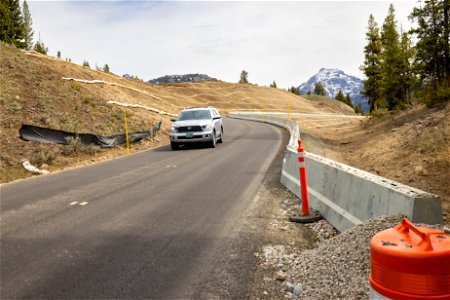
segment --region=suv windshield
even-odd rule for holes
[[[188,110],[190,111],[185,111],[181,112],[180,117],[179,115],[178,121],[195,120],[202,120],[211,119],[211,115],[209,110]]]

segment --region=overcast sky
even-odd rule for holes
[[[407,17],[417,1],[342,1],[254,2],[180,1],[176,2],[168,1],[159,2],[151,1],[29,1],[36,41],[40,32],[41,39],[49,49],[49,54],[55,57],[58,50],[62,52],[62,58],[68,57],[80,65],[86,59],[91,66],[108,64],[112,72],[122,76],[125,72],[147,80],[165,75],[195,73],[202,73],[228,82],[237,82],[241,71],[245,69],[249,74],[249,81],[261,85],[269,85],[274,79],[280,87],[298,86],[322,68],[338,68],[350,75],[364,77],[358,67],[364,62],[363,50],[369,15],[372,13],[380,26],[387,14],[389,3],[395,4],[397,24],[407,30],[411,25]]]

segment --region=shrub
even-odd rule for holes
[[[44,164],[51,165],[53,161],[57,158],[57,153],[54,151],[47,149],[41,149],[33,152],[30,158],[30,162],[31,164],[39,167]]]
[[[65,138],[68,144],[63,148],[62,153],[67,156],[73,156],[77,155],[82,152],[81,151],[83,146],[79,137],[71,137],[71,136]]]
[[[22,110],[22,106],[19,102],[15,101],[13,101],[9,103],[8,102],[7,111],[10,114],[14,114]]]
[[[75,91],[80,92],[81,90],[81,85],[75,82],[73,82],[72,85],[72,87]]]
[[[42,54],[47,55],[48,51],[48,50],[47,46],[46,48],[43,42],[39,41],[34,45],[34,51],[35,51]]]
[[[69,136],[71,137],[66,137],[66,141],[69,143],[63,147],[62,153],[67,156],[76,156],[80,154],[92,154],[96,153],[99,149],[99,148],[93,145],[90,145],[86,146],[82,144],[80,139],[78,136],[74,137]]]

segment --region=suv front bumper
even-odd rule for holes
[[[178,143],[182,144],[185,143],[206,142],[211,142],[213,139],[213,132],[211,131],[204,131],[200,132],[196,132],[178,133],[170,133],[170,141],[173,143]]]

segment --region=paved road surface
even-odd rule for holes
[[[182,150],[174,152],[165,147],[96,165],[1,186],[1,241],[0,298],[64,299],[109,298],[133,299],[138,298],[192,298],[198,283],[207,279],[210,271],[217,264],[224,263],[219,250],[226,241],[235,223],[252,201],[265,173],[281,146],[281,130],[265,124],[228,119],[224,119],[225,144],[218,144],[216,149],[203,148]]]

